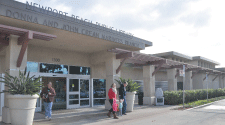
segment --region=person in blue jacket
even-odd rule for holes
[[[122,84],[119,89],[119,95],[120,99],[124,100],[123,101],[123,105],[122,112],[123,115],[127,115],[126,112],[126,105],[127,107],[126,98],[126,86],[129,84],[126,82]]]

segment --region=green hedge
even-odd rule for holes
[[[164,91],[164,99],[165,105],[175,105],[182,104],[183,102],[183,92],[182,90],[180,91]],[[185,90],[185,103],[187,103],[200,100],[207,99],[207,89],[199,89],[197,90]],[[223,89],[208,89],[208,97],[209,99],[212,98],[223,96],[225,96],[225,88]]]

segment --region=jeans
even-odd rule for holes
[[[112,106],[113,104],[113,99],[109,99],[109,101],[111,105]],[[115,113],[115,111],[113,111],[113,108],[111,108],[109,111],[113,113],[114,115]]]
[[[123,116],[122,115],[122,108],[119,108],[119,115]]]
[[[124,96],[123,106],[122,110],[122,114],[125,114],[126,112],[127,103],[126,102],[126,96]],[[121,99],[121,96],[118,97]]]
[[[125,114],[126,112],[127,103],[126,102],[126,97],[124,97],[123,107],[122,110],[122,114]]]
[[[45,114],[45,116],[49,116],[47,117],[51,118],[52,110],[52,108],[53,102],[48,102],[50,103],[44,102]]]

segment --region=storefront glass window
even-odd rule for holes
[[[63,65],[53,64],[40,63],[40,72],[45,73],[55,73],[64,74],[68,74],[68,66],[67,65]]]
[[[82,75],[90,75],[90,67],[85,67],[75,66],[71,66],[69,67],[70,71],[69,74],[73,74]]]
[[[69,105],[78,104],[79,104],[79,100],[71,100],[70,102],[69,100]]]
[[[107,99],[94,99],[94,103],[93,101],[94,105],[104,105],[105,104],[105,100]]]
[[[71,92],[75,92],[79,91],[79,80],[77,79],[70,79],[69,82],[69,91]]]
[[[104,101],[106,97],[106,80],[104,79],[93,79],[93,91],[94,101],[94,105],[104,105],[105,103],[105,101]]]
[[[30,72],[28,71],[33,72],[38,72],[38,63],[36,62],[27,62],[27,72]]]
[[[80,83],[80,98],[89,98],[89,80],[82,80],[81,78]]]
[[[80,100],[80,106],[85,106],[89,105],[89,100]]]

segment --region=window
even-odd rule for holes
[[[27,72],[30,72],[28,71],[33,72],[38,72],[38,63],[36,62],[27,62]]]
[[[66,65],[50,64],[44,63],[40,63],[40,72],[45,73],[55,73],[64,74],[68,74],[68,66]]]
[[[105,104],[106,92],[106,80],[104,79],[93,79],[93,93],[94,101],[94,105],[103,105]]]
[[[69,69],[70,69],[69,74],[73,74],[82,75],[90,75],[90,67],[86,67],[74,66],[70,66]]]

